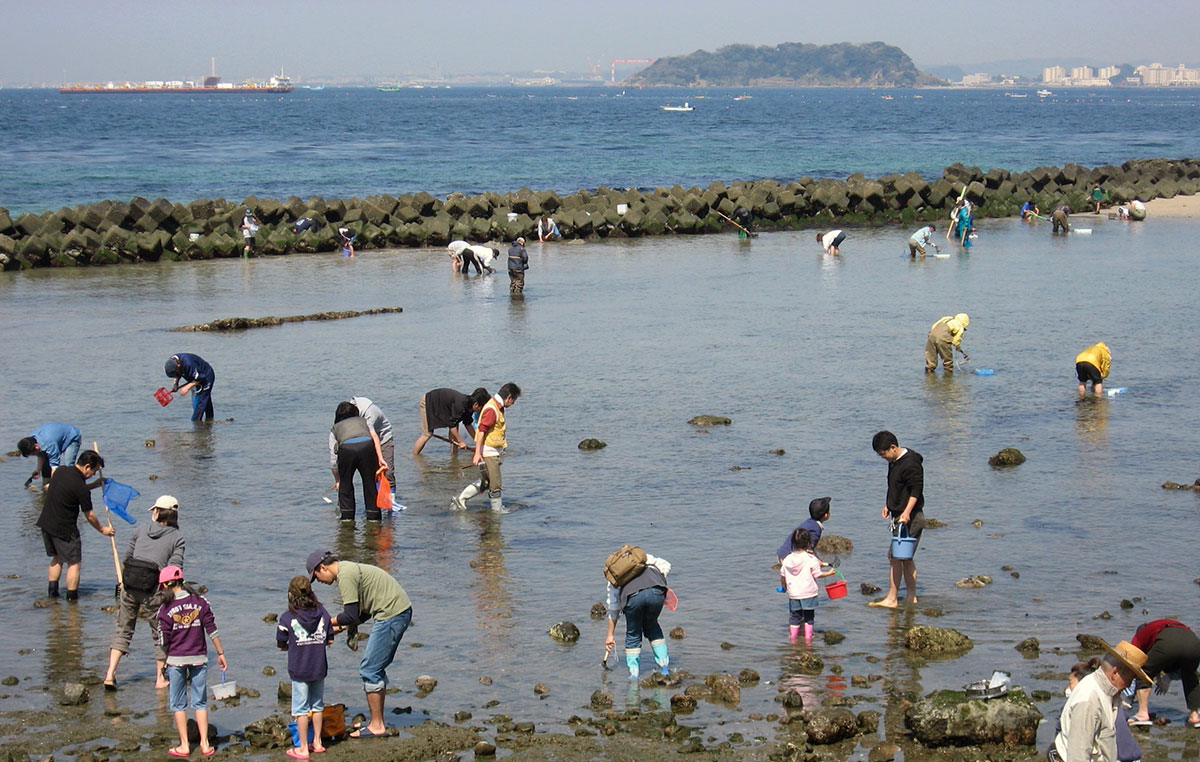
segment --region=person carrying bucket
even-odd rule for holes
[[[213,421],[214,411],[211,395],[216,375],[211,365],[198,355],[187,353],[179,353],[171,356],[166,362],[164,368],[167,378],[173,378],[175,382],[170,392],[184,396],[189,392],[194,391],[192,421],[199,421],[202,417],[207,421]],[[181,381],[185,382],[181,388]]]
[[[925,524],[923,512],[923,458],[919,453],[899,446],[897,438],[891,431],[879,431],[873,438],[872,446],[876,453],[888,462],[887,497],[880,516],[891,521],[900,542],[892,542],[888,555],[890,568],[888,593],[882,600],[869,602],[870,606],[897,608],[899,589],[902,579],[907,591],[906,603],[916,604],[916,569],[914,555]]]
[[[815,621],[815,613],[819,600],[818,578],[835,575],[835,570],[821,571],[821,562],[813,553],[812,537],[806,529],[796,528],[791,537],[791,553],[784,558],[781,565],[781,585],[786,587],[789,600],[789,636],[792,643],[798,640],[802,624],[805,643],[811,643]]]

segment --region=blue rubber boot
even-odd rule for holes
[[[669,657],[667,647],[664,640],[651,641],[651,646],[655,662],[661,675],[669,675]]]
[[[638,649],[626,649],[626,663],[630,673],[630,680],[637,680],[639,676],[639,668],[640,648]]]

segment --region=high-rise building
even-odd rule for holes
[[[1093,79],[1093,72],[1090,66],[1080,66],[1071,68],[1071,79]]]
[[[1066,75],[1065,69],[1061,66],[1044,67],[1042,75],[1043,82],[1053,82],[1064,79]]]
[[[1120,68],[1116,66],[1106,66],[1099,69],[1096,76],[1100,78],[1109,79],[1120,74]]]

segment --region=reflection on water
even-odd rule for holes
[[[885,737],[896,744],[907,739],[904,717],[905,710],[909,705],[911,695],[922,695],[921,676],[913,662],[912,655],[904,648],[904,635],[915,623],[916,609],[910,607],[887,611],[886,631],[887,635],[886,645],[887,651],[883,659],[883,686],[885,699],[883,723]]]
[[[514,606],[511,596],[512,583],[505,565],[505,545],[501,530],[501,517],[488,510],[469,515],[469,520],[477,530],[477,546],[472,565],[475,573],[471,586],[476,613],[475,622],[480,631],[480,639],[485,653],[497,655],[516,646],[515,635]]]
[[[1078,398],[1075,403],[1075,430],[1081,451],[1107,450],[1109,445],[1108,426],[1111,403],[1107,398],[1089,395]]]
[[[83,617],[79,603],[67,603],[64,599],[52,600],[50,606],[46,609],[48,617],[43,665],[46,682],[52,686],[66,681],[78,682],[85,676],[83,656],[85,645],[83,637]]]

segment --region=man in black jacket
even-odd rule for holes
[[[906,525],[908,536],[918,542],[925,525],[923,487],[923,457],[916,452],[899,446],[896,436],[887,430],[876,433],[871,446],[883,458],[888,461],[887,492],[886,502],[881,512],[881,517],[894,523]],[[890,574],[887,597],[868,605],[889,608],[897,607],[900,582],[902,578],[907,591],[906,603],[917,604],[915,559],[895,559],[889,549]]]
[[[518,237],[508,251],[507,257],[510,280],[510,294],[521,294],[524,288],[525,272],[528,268],[528,257],[524,237]]]

